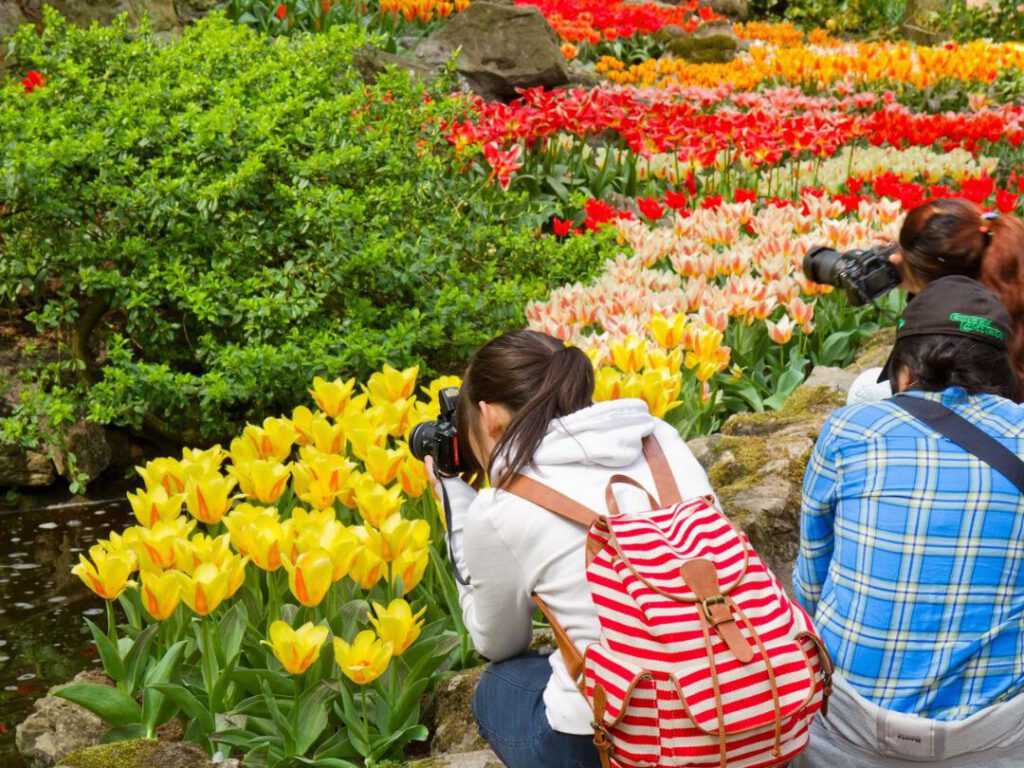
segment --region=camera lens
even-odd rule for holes
[[[816,283],[838,287],[842,287],[839,282],[839,265],[843,258],[843,254],[833,249],[822,246],[811,249],[806,255],[803,261],[803,270],[806,277]]]
[[[411,431],[409,437],[409,446],[412,454],[421,461],[425,460],[427,456],[432,456],[437,440],[437,435],[439,424],[437,421],[427,421],[416,425]]]

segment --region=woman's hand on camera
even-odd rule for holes
[[[426,473],[431,486],[435,486],[438,484],[439,480],[434,471],[434,461],[432,456],[427,456],[424,461]]]

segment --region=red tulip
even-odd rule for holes
[[[661,219],[664,213],[664,207],[653,197],[637,198],[637,205],[642,215],[649,220],[654,221]]]
[[[277,19],[282,21],[286,18],[288,10],[286,5],[283,3],[279,3],[276,7],[275,12],[274,12]]]

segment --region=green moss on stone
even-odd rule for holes
[[[791,417],[795,416],[800,417],[819,413],[824,410],[832,410],[845,404],[846,396],[835,389],[827,386],[818,387],[799,387],[784,404],[781,412],[783,416]]]
[[[736,437],[723,437],[723,439],[718,449],[719,456],[728,458],[716,462],[709,472],[709,478],[713,487],[722,495],[749,488],[757,482],[759,470],[765,465],[768,439],[762,436]]]
[[[205,754],[195,745],[183,743],[166,743],[153,740],[133,740],[84,749],[73,752],[63,759],[61,765],[67,768],[205,768],[210,764]]]

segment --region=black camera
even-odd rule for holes
[[[840,252],[824,246],[815,247],[806,254],[803,263],[803,271],[807,278],[816,283],[830,285],[844,290],[851,304],[857,306],[874,302],[883,295],[901,284],[902,279],[898,271],[888,258],[899,248],[893,244],[868,249]]]
[[[440,417],[437,421],[429,421],[418,424],[410,431],[409,442],[410,450],[415,457],[422,461],[428,456],[434,457],[435,471],[438,475],[452,477],[463,471],[458,434],[456,428],[455,415],[459,389],[451,387],[439,391]]]

